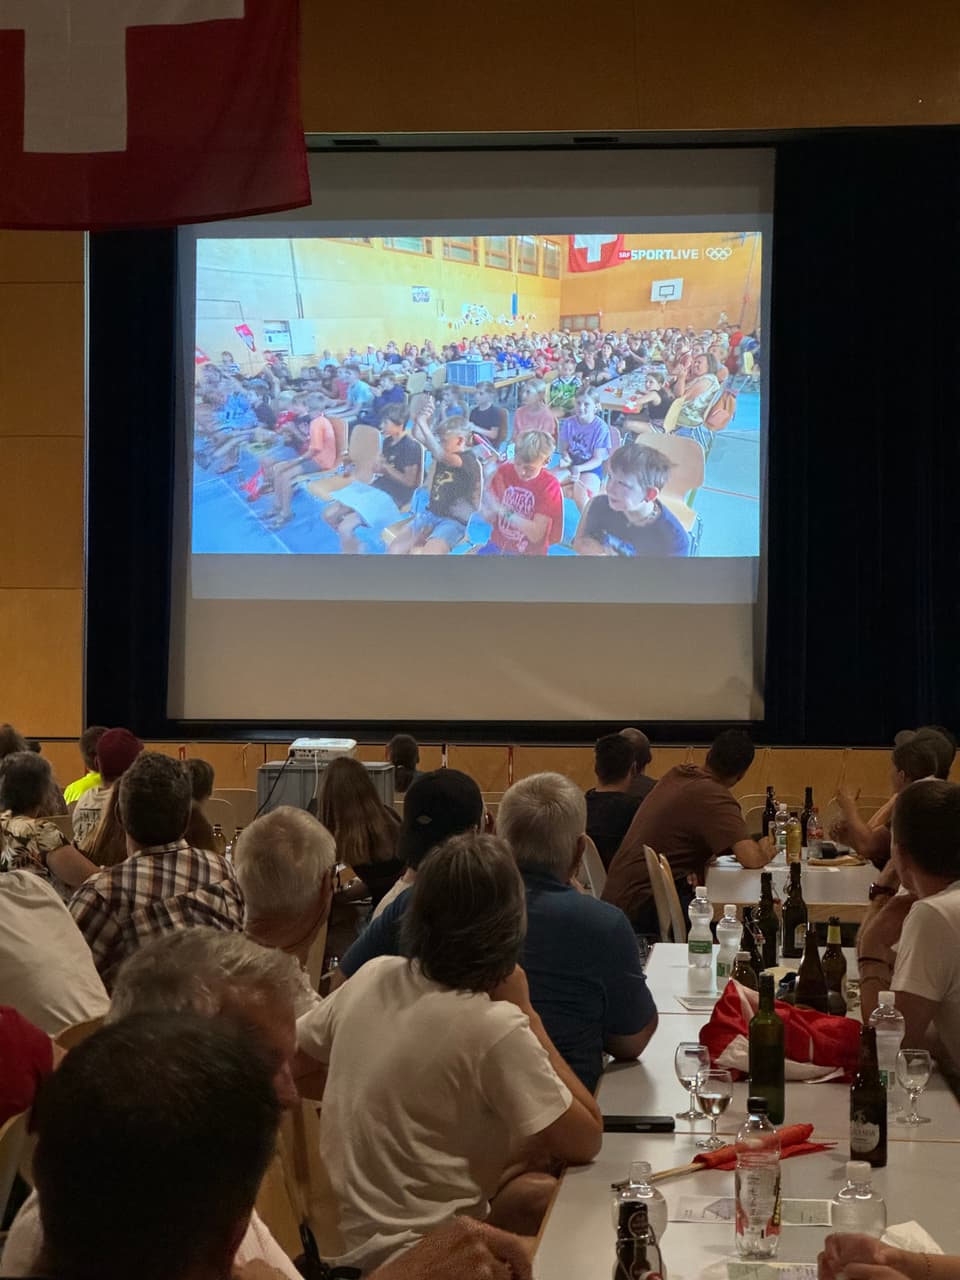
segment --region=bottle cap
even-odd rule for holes
[[[737,909],[735,904],[725,904],[724,909],[724,914],[733,917],[735,920],[737,916]]]
[[[851,1160],[846,1163],[846,1175],[849,1182],[860,1183],[870,1182],[872,1179],[872,1172],[871,1165],[865,1161],[855,1161]]]
[[[641,1161],[633,1161],[630,1166],[630,1182],[635,1184],[646,1183],[649,1179],[652,1167],[649,1162]]]
[[[747,1113],[767,1115],[768,1111],[768,1102],[766,1098],[750,1096],[747,1101]]]
[[[706,899],[708,895],[707,887],[704,885],[696,886],[695,893],[696,898],[701,899]]]
[[[895,993],[891,991],[881,991],[879,994],[879,1000],[881,1004],[895,1006]]]

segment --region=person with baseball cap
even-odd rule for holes
[[[101,779],[100,784],[87,790],[78,800],[73,812],[73,832],[75,845],[84,852],[90,851],[95,833],[114,784],[143,750],[143,743],[127,728],[113,728],[105,731],[99,738],[96,748],[96,763]]]
[[[484,805],[479,786],[467,775],[454,769],[442,769],[423,774],[411,785],[404,798],[404,813],[397,854],[405,864],[407,870],[380,905],[380,912],[346,952],[332,981],[331,990],[350,978],[367,960],[382,955],[399,955],[401,951],[401,926],[409,901],[409,891],[421,863],[430,851],[451,836],[481,830],[484,824]]]

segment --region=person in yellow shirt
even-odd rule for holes
[[[87,771],[84,776],[71,783],[64,792],[64,797],[68,806],[74,805],[86,791],[101,785],[102,779],[97,767],[97,749],[100,739],[107,730],[105,726],[95,725],[87,728],[80,737],[78,744]]]

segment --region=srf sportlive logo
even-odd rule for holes
[[[729,258],[734,250],[728,246],[710,246],[701,253],[700,248],[684,248],[678,249],[668,248],[619,250],[618,261],[632,261],[697,260],[704,256],[713,261],[723,261]]]

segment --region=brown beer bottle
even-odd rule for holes
[[[816,929],[814,923],[809,923],[807,929],[803,957],[800,965],[795,992],[795,1003],[823,1013],[829,1012],[828,1001],[828,990],[819,954]]]
[[[850,1101],[850,1149],[851,1159],[866,1161],[873,1167],[884,1167],[887,1162],[887,1110],[886,1089],[881,1078],[878,1064],[875,1028],[868,1025],[861,1028],[858,1069],[851,1088]]]
[[[845,1001],[846,997],[846,985],[847,963],[842,950],[840,921],[838,916],[831,916],[828,921],[827,944],[822,957],[822,968],[828,991],[836,993]]]
[[[782,908],[782,940],[781,953],[784,958],[799,958],[804,952],[808,917],[807,908],[802,896],[801,875],[801,863],[795,862],[790,864],[790,879],[786,898]]]

